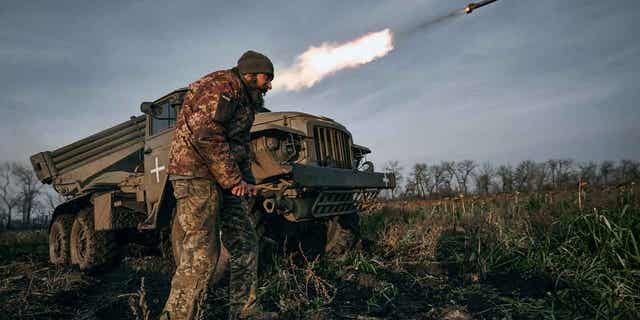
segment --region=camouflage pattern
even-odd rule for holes
[[[258,238],[254,224],[250,217],[250,201],[235,196],[228,192],[223,192],[223,209],[220,215],[220,225],[222,232],[222,240],[230,255],[229,263],[230,271],[229,294],[229,319],[242,319],[249,318],[253,315],[259,313],[256,303],[256,292],[258,281],[257,275],[258,261]]]
[[[230,254],[229,315],[230,319],[245,318],[256,313],[257,266],[258,240],[255,229],[249,217],[249,205],[246,200],[232,195],[228,190],[243,180],[255,184],[251,169],[250,130],[259,105],[254,103],[236,69],[212,72],[190,85],[177,118],[175,133],[170,151],[168,172],[174,177],[198,177],[194,179],[174,179],[174,193],[177,200],[177,218],[185,234],[181,249],[181,254],[175,274],[172,280],[172,288],[164,310],[170,319],[198,319],[207,315],[207,297],[213,282],[220,247],[216,233],[216,218],[220,219],[223,241]]]
[[[250,129],[254,120],[256,107],[250,97],[235,68],[229,70],[217,71],[209,74],[189,85],[188,90],[184,97],[184,101],[176,121],[175,134],[169,155],[170,161],[167,173],[174,175],[199,177],[212,179],[216,181],[225,189],[229,189],[236,185],[243,179],[248,182],[253,183],[254,179],[250,169],[251,152],[250,147]]]
[[[166,319],[199,319],[204,317],[206,312],[203,301],[207,299],[208,288],[212,285],[212,280],[219,254],[219,246],[216,228],[216,217],[222,206],[221,190],[213,181],[206,179],[185,179],[173,181],[174,193],[177,200],[176,221],[185,233],[181,246],[180,255],[176,270],[171,283],[171,290],[164,311]]]

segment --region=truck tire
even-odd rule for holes
[[[92,210],[84,210],[77,214],[71,230],[70,245],[71,263],[79,266],[80,270],[89,272],[110,266],[114,260],[117,246],[113,232],[109,231],[95,231]]]
[[[70,262],[70,236],[74,218],[72,215],[63,214],[55,217],[49,231],[49,254],[50,262],[57,265],[68,265]]]
[[[351,214],[347,215],[334,217],[325,222],[326,230],[326,242],[324,248],[325,255],[343,255],[357,245],[357,244],[360,239],[359,216],[358,214]]]

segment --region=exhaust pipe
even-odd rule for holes
[[[275,200],[276,199],[270,198],[263,200],[263,207],[267,213],[273,213],[275,209],[276,205]]]

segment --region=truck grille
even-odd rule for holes
[[[340,215],[355,213],[363,209],[363,207],[369,202],[375,199],[379,192],[379,189],[366,189],[362,190],[335,190],[331,191],[327,190],[321,192],[315,202],[312,208],[312,215],[315,217],[320,217]]]
[[[325,167],[332,167],[348,169],[352,169],[352,158],[351,141],[349,135],[344,132],[334,128],[317,126],[314,130],[316,154],[319,165]]]

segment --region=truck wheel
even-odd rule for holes
[[[55,217],[49,232],[49,252],[50,262],[57,265],[68,265],[70,262],[70,235],[74,219],[75,218],[71,215],[62,214]]]
[[[81,271],[93,271],[111,265],[116,255],[116,244],[114,234],[109,231],[95,231],[92,210],[88,209],[80,212],[76,217],[71,230],[71,243],[70,247],[71,257],[71,262],[78,265]]]
[[[358,214],[350,214],[348,215],[333,217],[325,223],[326,229],[326,241],[324,249],[325,254],[332,255],[341,255],[347,252],[355,246],[360,239],[359,217]]]

